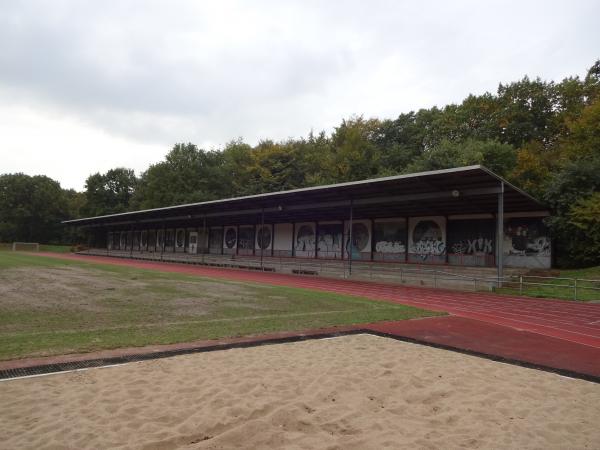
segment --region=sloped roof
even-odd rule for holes
[[[285,221],[289,220],[300,221],[304,218],[324,220],[344,217],[352,202],[355,217],[373,218],[384,217],[491,213],[497,212],[497,194],[504,189],[504,211],[512,212],[546,211],[543,204],[483,166],[474,165],[447,169],[415,173],[305,188],[150,209],[64,221],[63,223],[73,225],[103,225],[167,220],[205,218],[215,223],[223,216],[231,223],[247,221],[247,216],[265,213],[269,220]]]

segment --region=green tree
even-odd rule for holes
[[[341,125],[335,129],[331,137],[331,151],[327,158],[326,167],[330,182],[336,182],[351,181],[373,177],[378,173],[379,169],[380,152],[375,142],[380,123],[377,119],[364,120],[361,116],[347,120],[343,120]]]
[[[60,243],[63,230],[61,221],[69,218],[68,201],[59,183],[46,176],[29,176],[21,173],[0,175],[0,241],[8,242],[15,241],[22,241],[52,243]]]
[[[94,216],[118,213],[128,211],[130,207],[130,202],[137,185],[137,179],[133,170],[125,168],[116,168],[108,171],[104,174],[97,173],[89,176],[86,181],[86,186],[85,195],[86,201],[83,210],[86,215]]]
[[[162,207],[177,204],[200,202],[217,198],[227,194],[228,188],[221,169],[225,156],[218,152],[201,150],[195,144],[176,144],[170,152],[166,155],[165,160],[151,166],[141,175],[132,202],[133,207],[144,209]]]
[[[469,165],[480,164],[501,175],[507,174],[514,166],[516,162],[516,154],[514,148],[507,144],[503,144],[493,140],[481,141],[469,139],[463,142],[454,142],[447,140],[443,140],[439,145],[424,153],[416,160],[407,167],[406,172],[416,172],[432,170],[436,170]]]

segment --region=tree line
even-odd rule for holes
[[[240,139],[230,141],[220,150],[199,148],[191,143],[176,144],[161,162],[152,165],[138,176],[129,168],[115,168],[103,173],[94,173],[87,178],[84,193],[61,189],[59,184],[47,177],[10,174],[0,176],[0,241],[29,240],[50,242],[73,239],[73,235],[57,224],[61,219],[100,215],[150,208],[406,173],[475,164],[483,164],[547,204],[554,214],[547,222],[556,240],[559,263],[566,265],[600,264],[600,61],[591,66],[584,77],[572,76],[558,82],[526,78],[498,86],[497,92],[469,96],[460,103],[403,113],[394,119],[353,117],[344,120],[331,132],[310,133],[305,137],[281,141],[263,140],[253,147]]]

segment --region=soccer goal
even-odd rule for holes
[[[28,251],[39,252],[39,243],[17,242],[13,242],[12,246],[12,250],[15,251]]]

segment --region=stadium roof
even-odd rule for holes
[[[474,165],[463,167],[423,172],[253,195],[114,214],[64,221],[66,225],[95,226],[170,221],[188,222],[192,219],[205,219],[212,224],[254,223],[264,212],[266,222],[278,222],[312,220],[337,220],[347,217],[352,204],[354,219],[414,216],[495,213],[498,207],[498,194],[504,189],[504,212],[518,212],[547,211],[543,204],[483,166]]]

